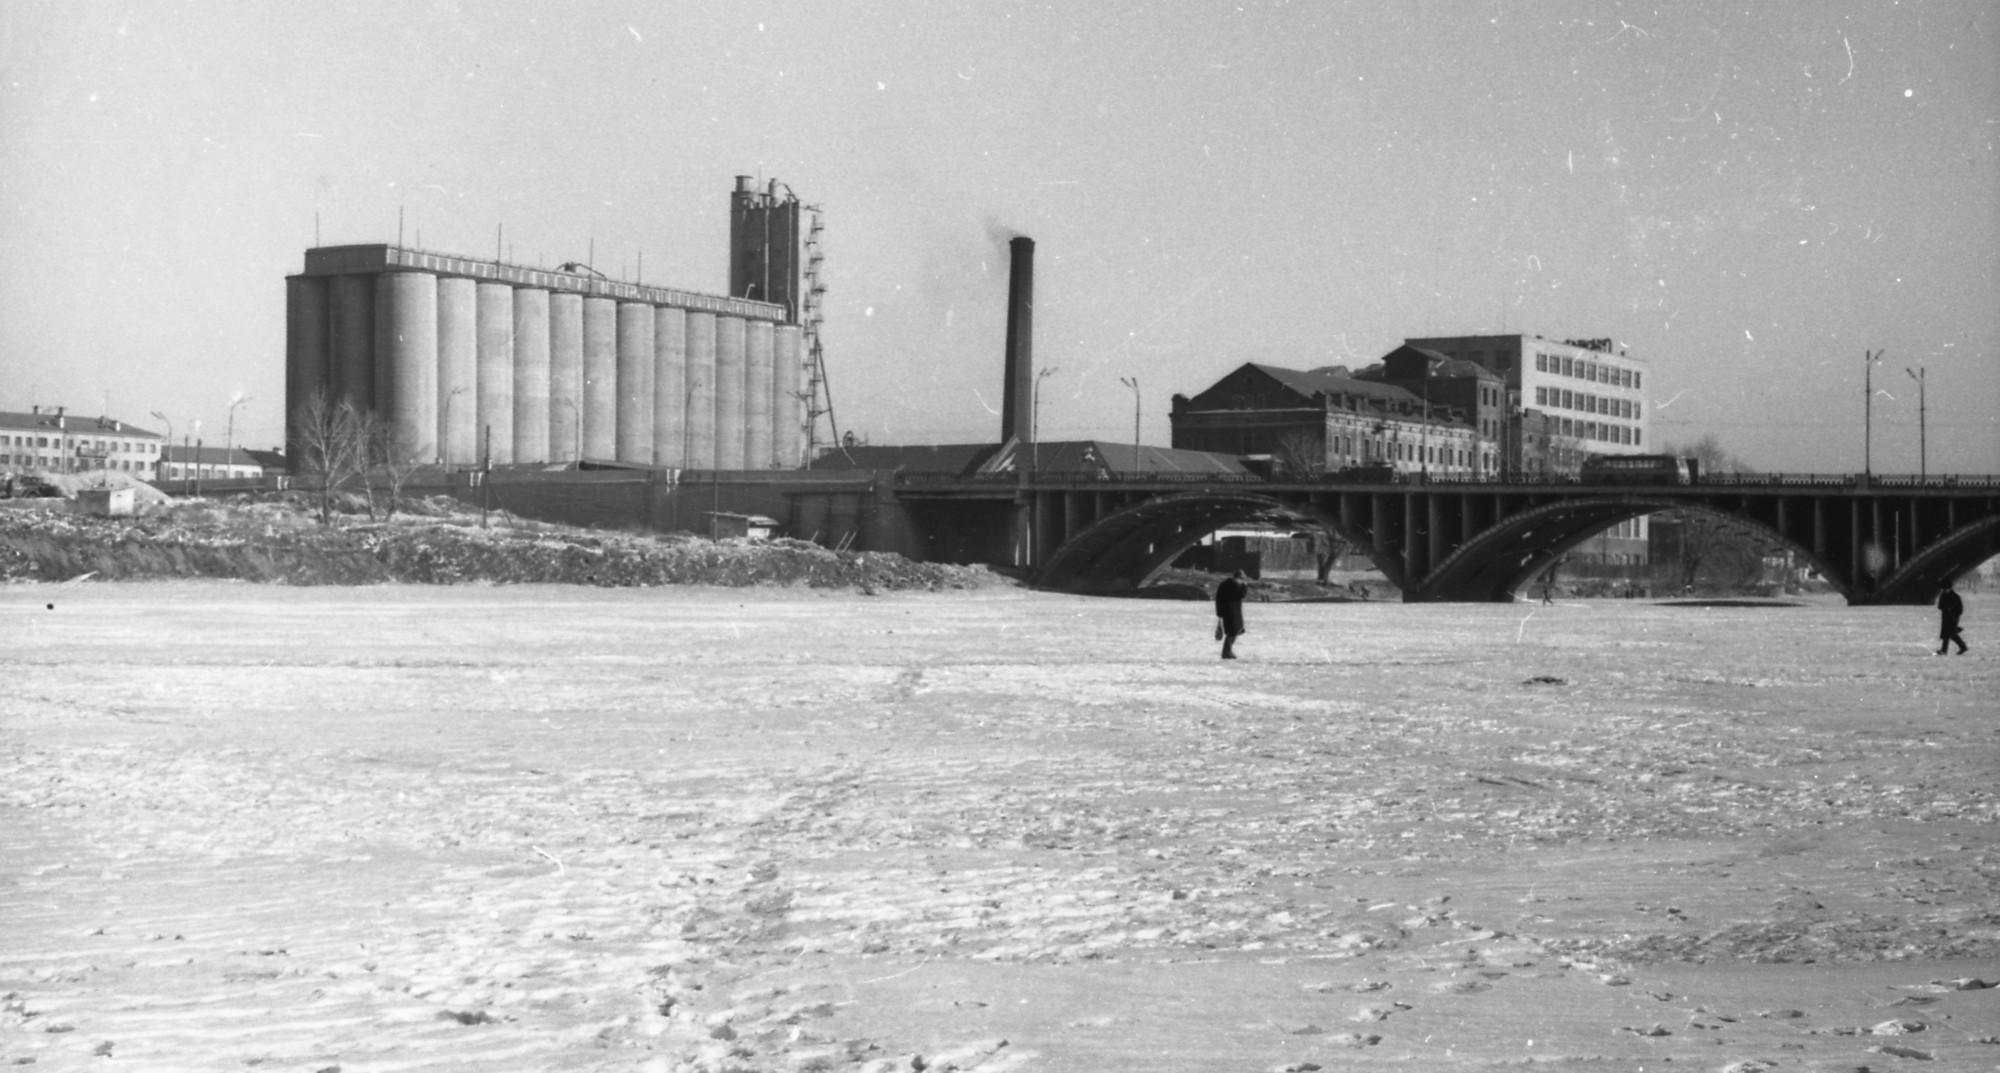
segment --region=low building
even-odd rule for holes
[[[258,479],[270,472],[283,472],[283,456],[273,452],[254,451],[239,447],[231,448],[208,446],[167,445],[161,458],[159,479],[165,481]]]
[[[64,407],[34,407],[27,413],[0,411],[0,472],[12,473],[39,470],[61,474],[107,471],[125,473],[142,480],[156,479],[165,436],[109,416],[70,415]]]

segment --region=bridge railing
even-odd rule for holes
[[[2000,475],[1966,474],[1928,475],[1871,475],[1808,473],[1705,473],[1690,485],[1645,480],[1587,481],[1569,474],[1366,474],[1342,473],[1267,477],[1256,474],[1181,473],[1125,474],[1044,471],[1030,476],[1025,483],[1039,487],[1060,486],[1096,487],[1126,485],[1247,486],[1274,485],[1296,487],[1301,485],[1477,488],[1496,487],[1739,488],[1803,487],[1815,488],[2000,489]],[[963,475],[939,473],[897,473],[893,479],[896,487],[909,489],[985,487],[998,488],[1022,485],[1024,477],[1016,473]]]

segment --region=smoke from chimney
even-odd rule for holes
[[[1034,285],[1033,273],[1034,241],[1018,235],[1009,241],[1010,274],[1006,329],[1004,380],[1002,415],[1002,441],[1011,438],[1024,443],[1033,439],[1032,389],[1033,381],[1032,333]]]

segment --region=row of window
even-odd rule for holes
[[[1403,441],[1390,442],[1348,434],[1332,436],[1332,454],[1354,463],[1389,461],[1424,462],[1434,465],[1453,465],[1464,467],[1471,465],[1472,451],[1450,444],[1431,444]]]
[[[1604,397],[1573,390],[1536,386],[1536,404],[1541,407],[1574,410],[1635,420],[1639,415],[1640,403],[1636,400]]]
[[[58,469],[63,468],[70,460],[57,456],[25,454],[0,454],[0,463]],[[150,464],[142,461],[120,460],[97,460],[93,459],[69,468],[77,470],[103,469],[139,473],[151,470]]]
[[[49,448],[54,447],[62,448],[65,444],[73,445],[78,452],[108,453],[112,451],[123,451],[151,456],[161,453],[162,445],[148,441],[123,441],[77,437],[14,435],[0,435],[0,446]]]
[[[1536,352],[1536,371],[1639,390],[1643,387],[1641,371],[1572,356]]]
[[[175,480],[197,477],[215,479],[233,479],[262,477],[262,468],[205,464],[197,466],[174,463],[161,463],[162,479]]]
[[[1642,445],[1642,430],[1630,426],[1616,425],[1611,423],[1560,418],[1553,422],[1556,434],[1564,437],[1627,445]]]

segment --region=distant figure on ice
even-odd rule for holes
[[[1962,654],[1968,650],[1959,623],[1963,612],[1963,600],[1953,589],[1950,582],[1941,585],[1936,604],[1941,614],[1940,636],[1941,644],[1937,654],[1945,655],[1952,644],[1956,642],[1958,654]]]
[[[1217,587],[1214,600],[1217,619],[1216,634],[1223,643],[1221,659],[1236,659],[1233,649],[1236,638],[1246,632],[1242,607],[1248,591],[1241,569],[1237,569]]]

